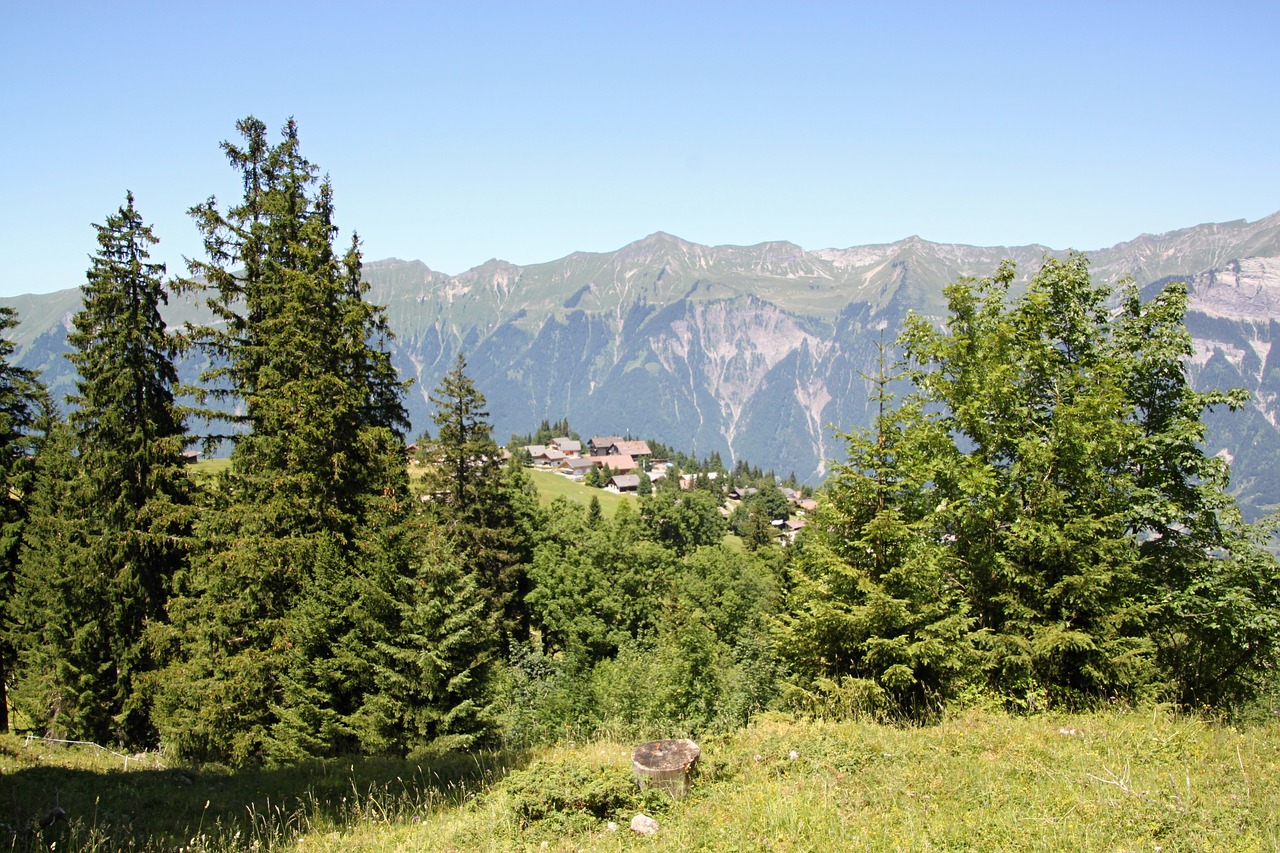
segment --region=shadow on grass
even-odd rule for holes
[[[76,768],[72,750],[32,744],[26,757],[7,750],[26,765],[0,776],[0,849],[48,849],[56,842],[56,850],[213,850],[273,848],[307,831],[335,831],[361,823],[408,822],[459,806],[528,760],[524,753],[492,752],[450,755],[427,761],[357,758],[306,762],[285,767],[233,771],[223,768],[144,768]]]

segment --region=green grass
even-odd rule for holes
[[[618,850],[642,847],[663,850],[1280,850],[1280,748],[1277,724],[1239,729],[1149,711],[1017,718],[989,711],[960,714],[933,728],[901,728],[862,722],[814,723],[774,717],[736,734],[702,741],[705,761],[691,797],[657,816],[663,827],[650,843],[625,832],[628,815],[620,815],[623,832],[614,835],[601,822],[569,836],[556,824],[521,826],[512,819],[512,802],[500,790],[477,806],[440,816],[431,838],[414,843],[422,850]],[[629,752],[619,744],[599,744],[572,751],[578,762],[609,761],[625,769]],[[362,849],[394,849],[376,835],[346,839]]]
[[[541,503],[545,506],[549,504],[557,497],[563,497],[571,501],[587,506],[593,496],[599,498],[602,514],[611,519],[622,502],[637,500],[633,495],[622,495],[617,493],[590,487],[548,470],[532,468],[528,470],[539,494]]]
[[[612,518],[623,501],[632,501],[634,506],[635,497],[631,495],[624,496],[617,493],[590,487],[549,470],[536,468],[527,468],[526,470],[537,490],[541,504],[547,507],[556,497],[561,497],[584,506],[589,505],[592,496],[599,498],[602,514],[607,518]],[[409,475],[411,488],[419,490],[426,472],[425,467],[410,464]]]
[[[370,760],[314,762],[291,768],[244,773],[168,768],[152,760],[124,760],[108,755],[0,737],[0,842],[17,844],[59,850],[173,849],[392,850],[1113,850],[1279,850],[1280,837],[1280,721],[1234,726],[1148,709],[1018,717],[981,709],[955,713],[935,727],[903,728],[862,721],[812,722],[771,714],[738,733],[702,738],[703,756],[691,795],[681,803],[639,802],[626,795],[631,743],[603,742],[546,748],[529,755],[464,757],[424,764]],[[657,817],[662,827],[651,840],[632,836],[626,828],[635,807]],[[43,834],[24,830],[55,804],[67,809],[67,819]],[[554,811],[532,814],[527,804],[544,788]],[[523,768],[517,784],[502,777],[511,768]],[[590,813],[590,804],[602,802],[615,811]]]
[[[224,458],[200,459],[191,467],[194,477],[199,480],[210,480],[230,466],[230,457],[222,457]]]
[[[217,767],[195,768],[170,765],[159,755],[119,756],[99,749],[0,735],[0,849],[115,850],[189,850],[279,849],[289,841],[326,827],[358,828],[393,821],[411,823],[413,816],[456,809],[518,762],[520,755],[491,753],[450,756],[433,763],[358,758],[238,772]],[[40,823],[57,808],[65,809],[65,817],[42,829]]]

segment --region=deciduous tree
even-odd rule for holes
[[[1116,313],[1110,288],[1092,281],[1084,256],[1047,260],[1020,297],[1009,295],[1015,272],[1008,263],[990,280],[959,282],[948,289],[950,316],[945,331],[914,317],[902,337],[921,405],[940,412],[937,424],[954,441],[934,454],[932,497],[937,499],[933,529],[948,545],[948,558],[961,568],[971,613],[988,633],[989,673],[1007,693],[1042,692],[1064,701],[1107,695],[1141,695],[1156,689],[1183,701],[1215,701],[1244,695],[1251,673],[1274,657],[1274,647],[1259,628],[1276,617],[1278,600],[1261,556],[1247,546],[1226,493],[1225,465],[1204,453],[1202,417],[1209,406],[1242,404],[1240,392],[1193,393],[1185,372],[1191,343],[1185,327],[1185,288],[1173,284],[1147,305],[1128,287]],[[1240,654],[1221,655],[1228,638],[1248,637]]]

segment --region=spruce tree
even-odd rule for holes
[[[877,413],[872,429],[845,434],[848,460],[834,467],[809,536],[799,547],[790,567],[792,583],[785,613],[776,630],[778,652],[790,665],[800,686],[832,704],[916,718],[937,713],[944,701],[977,674],[973,629],[962,590],[949,570],[931,522],[934,502],[928,490],[932,458],[944,439],[915,403],[895,407],[889,387],[895,377],[886,372],[886,347],[881,341],[877,374],[870,378]]]
[[[233,425],[231,465],[218,482],[199,531],[205,544],[200,561],[183,578],[174,606],[173,655],[158,713],[163,736],[182,754],[237,763],[348,751],[358,742],[351,722],[373,684],[361,656],[381,628],[353,578],[369,555],[371,524],[394,528],[405,523],[409,505],[403,453],[403,385],[396,377],[385,346],[390,337],[382,309],[365,301],[357,238],[344,256],[337,255],[332,188],[300,153],[296,124],[288,121],[277,144],[269,144],[263,123],[251,117],[237,123],[243,142],[222,147],[244,184],[244,197],[223,212],[213,198],[191,210],[204,237],[207,260],[194,262],[185,288],[202,292],[219,323],[189,330],[189,339],[216,365],[204,375],[207,411]]]
[[[377,612],[381,629],[365,656],[374,685],[350,720],[364,750],[420,758],[452,750],[467,749],[492,737],[495,725],[490,675],[498,650],[496,625],[488,597],[477,585],[477,573],[470,571],[440,527],[425,524],[411,534],[412,559],[408,573],[383,562],[383,572],[374,563],[362,577],[371,611]]]
[[[153,743],[145,679],[156,667],[146,637],[147,629],[164,618],[172,577],[185,562],[191,490],[182,455],[186,440],[183,416],[174,399],[176,349],[158,310],[167,299],[163,281],[164,265],[149,263],[149,247],[158,242],[135,208],[131,192],[124,205],[97,228],[99,248],[82,289],[83,307],[73,318],[69,357],[79,373],[68,435],[53,446],[33,500],[40,509],[39,523],[29,528],[22,565],[22,585],[46,610],[29,614],[34,621],[23,667],[35,686],[33,714],[55,732],[72,737],[137,746]]]
[[[108,598],[106,586],[107,573],[97,571],[92,558],[92,543],[101,541],[101,518],[91,514],[90,484],[78,457],[77,442],[65,422],[53,422],[36,461],[34,484],[24,501],[29,518],[24,534],[24,548],[18,569],[12,613],[18,657],[13,703],[35,727],[49,735],[106,742],[116,740],[111,723],[113,705],[119,709],[108,620],[103,608]]]
[[[16,646],[25,643],[23,632],[12,622],[16,571],[22,537],[29,509],[24,497],[31,490],[35,451],[39,445],[40,423],[47,418],[50,410],[48,396],[34,371],[15,365],[10,361],[15,347],[7,335],[18,323],[18,313],[11,308],[0,305],[0,733],[9,730],[8,688],[12,682],[16,656]]]
[[[493,440],[484,398],[467,375],[465,357],[459,352],[453,369],[445,376],[430,399],[437,408],[433,418],[438,430],[432,453],[434,462],[426,477],[430,511],[450,535],[459,553],[476,574],[476,584],[489,601],[490,613],[505,638],[521,639],[527,635],[528,618],[523,599],[527,590],[527,567],[532,551],[528,527],[520,522],[520,506],[526,496],[521,473],[502,464],[501,452]]]

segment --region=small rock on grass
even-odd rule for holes
[[[658,831],[659,825],[655,819],[643,814],[637,814],[632,820],[630,826],[631,831],[638,834],[648,836],[654,835]]]

